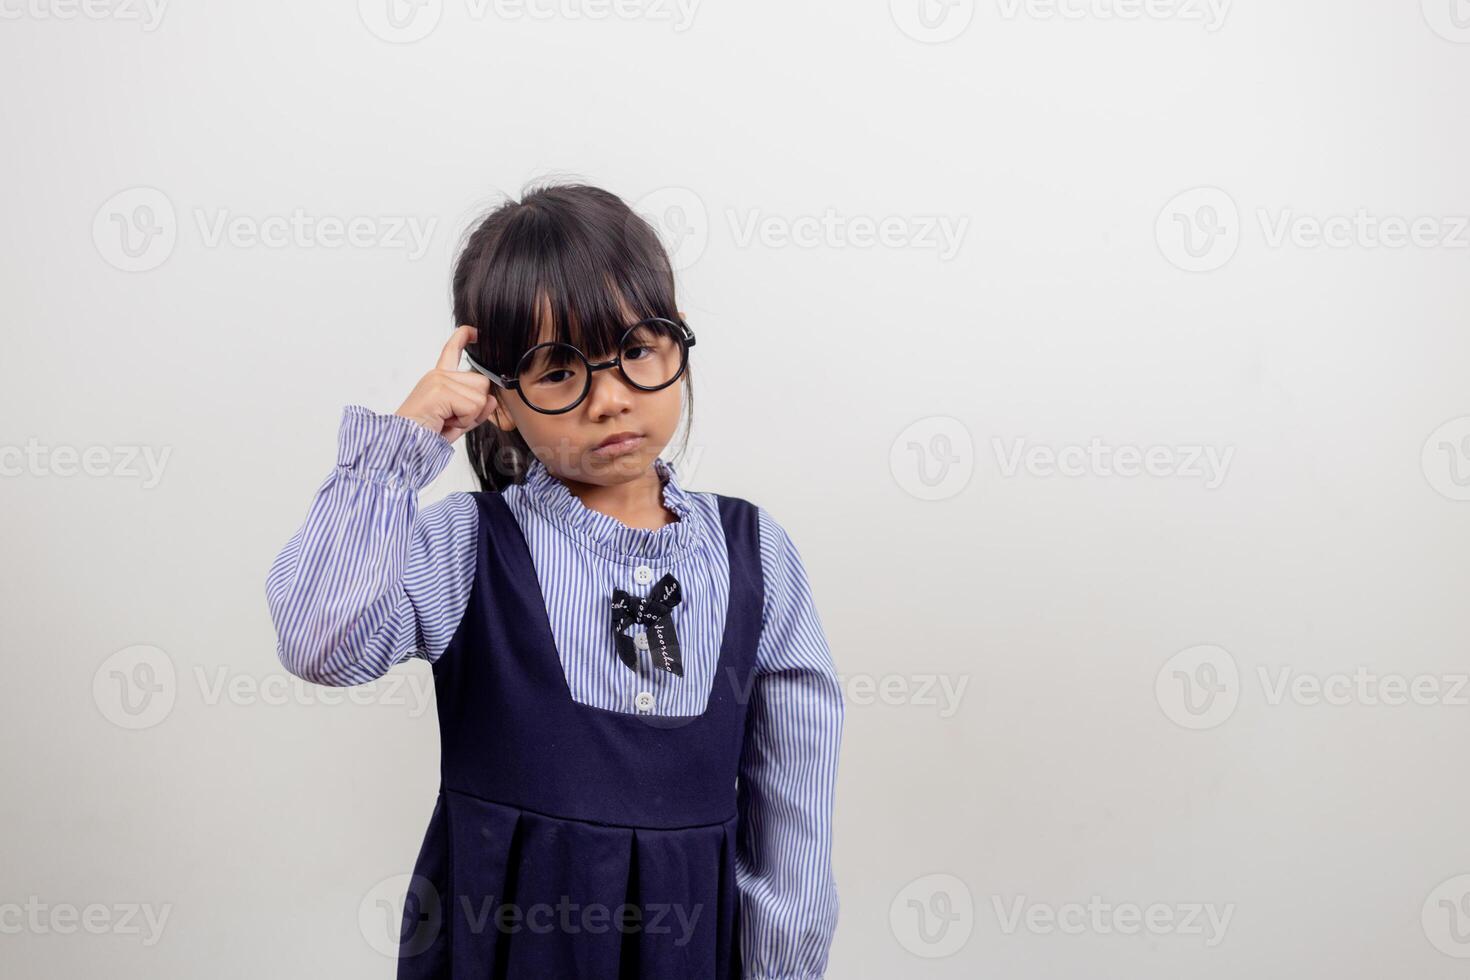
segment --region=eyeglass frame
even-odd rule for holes
[[[463,352],[472,369],[485,376],[493,383],[507,390],[515,390],[525,405],[538,413],[551,415],[569,412],[579,406],[591,391],[594,372],[616,367],[626,382],[639,391],[650,392],[662,390],[677,381],[687,369],[689,348],[695,345],[696,340],[694,332],[682,318],[647,317],[629,326],[619,340],[618,351],[611,360],[594,362],[581,350],[573,345],[557,341],[543,342],[528,349],[517,361],[517,375],[528,357],[541,348],[553,346],[564,346],[575,352],[587,367],[582,393],[567,407],[553,410],[543,409],[531,403],[521,388],[519,376],[504,376],[481,365],[465,348]],[[667,381],[655,387],[647,387],[634,382],[623,368],[621,353],[624,343],[635,330],[651,322],[667,323],[679,328],[683,348],[679,370]]]

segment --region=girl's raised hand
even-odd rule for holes
[[[495,399],[490,395],[490,380],[477,372],[459,369],[461,354],[466,345],[477,338],[476,328],[463,324],[453,332],[441,352],[436,366],[419,380],[404,402],[394,414],[414,420],[451,442],[489,418],[495,406]]]

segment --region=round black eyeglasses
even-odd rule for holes
[[[514,375],[507,376],[488,370],[465,350],[470,366],[502,388],[516,390],[527,407],[544,414],[560,414],[576,408],[590,391],[593,372],[615,367],[631,386],[642,391],[657,391],[674,383],[687,368],[688,348],[695,344],[695,335],[684,321],[653,317],[638,321],[626,330],[612,359],[595,363],[573,345],[557,342],[539,344],[525,352],[519,360]]]

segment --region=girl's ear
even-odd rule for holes
[[[507,432],[515,430],[516,426],[509,413],[501,402],[499,392],[491,392],[491,402],[488,412],[488,417],[503,431]]]

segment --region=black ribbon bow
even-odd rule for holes
[[[645,625],[654,666],[683,677],[682,657],[671,614],[672,608],[681,601],[681,586],[671,574],[666,574],[655,584],[647,597],[640,597],[615,587],[611,603],[612,621],[618,656],[625,665],[636,672],[638,668],[637,650],[632,637],[625,632],[627,627],[636,623]]]

